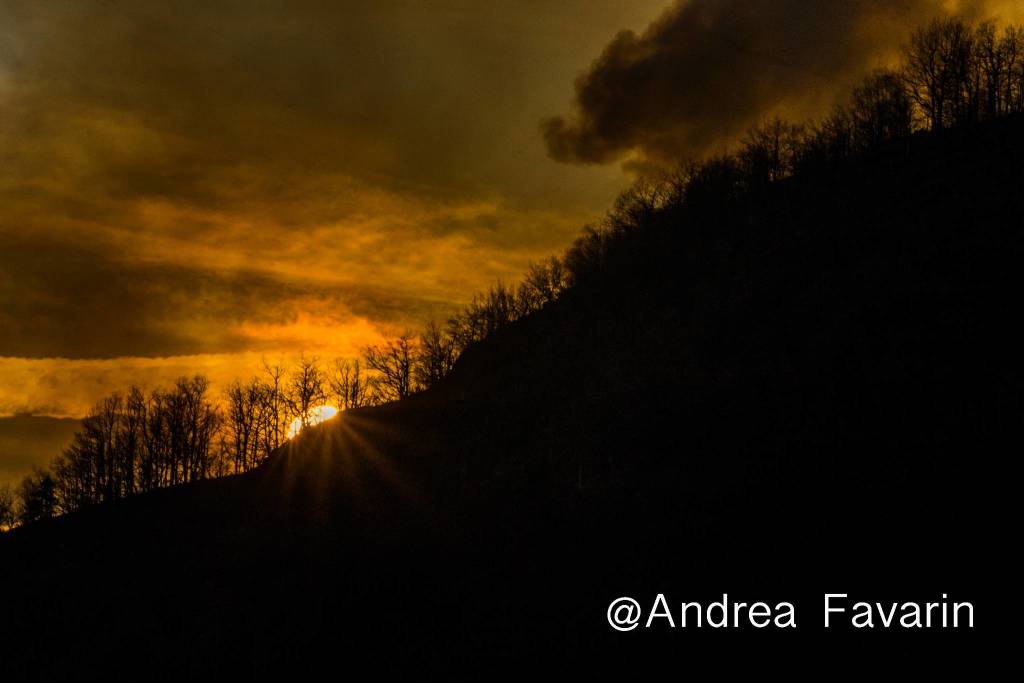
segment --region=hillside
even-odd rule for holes
[[[935,599],[944,591],[968,592],[977,602],[1008,573],[1009,540],[1006,443],[1019,414],[1020,349],[1013,343],[1022,250],[1024,120],[1016,116],[965,130],[917,136],[825,174],[794,177],[724,203],[700,203],[654,216],[645,228],[617,244],[603,271],[556,302],[470,349],[441,386],[400,403],[354,411],[305,432],[257,472],[158,492],[22,529],[0,540],[0,636],[5,660],[41,673],[116,671],[137,662],[162,673],[259,672],[326,660],[340,667],[366,659],[382,667],[425,661],[436,664],[555,658],[601,666],[633,656],[678,658],[681,632],[617,634],[605,622],[605,608],[615,596],[666,593],[671,600],[797,600],[803,623],[798,635],[746,632],[730,639],[707,630],[685,634],[687,652],[721,653],[744,645],[751,656],[787,657],[814,644],[841,657],[855,654],[856,642],[820,638],[820,596],[826,589],[860,592],[869,600]],[[986,625],[973,632],[876,640],[904,653],[946,642],[971,658],[987,648],[1001,606],[989,602]]]

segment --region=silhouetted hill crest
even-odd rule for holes
[[[665,641],[612,641],[599,615],[603,599],[636,586],[646,590],[673,575],[693,586],[749,586],[752,566],[759,582],[793,589],[822,582],[818,566],[834,567],[831,580],[935,588],[989,560],[992,550],[977,531],[995,520],[1002,440],[1019,407],[1011,381],[1020,360],[1006,349],[1019,296],[1024,118],[1010,117],[974,127],[915,136],[816,176],[794,176],[721,205],[686,206],[657,214],[648,227],[617,240],[601,274],[467,350],[448,377],[433,389],[398,403],[353,411],[302,434],[257,471],[159,492],[17,531],[0,542],[2,580],[25,590],[4,592],[0,607],[19,618],[0,633],[2,643],[36,633],[73,645],[56,670],[117,657],[121,649],[175,671],[212,659],[235,671],[281,664],[274,653],[302,651],[321,658],[340,637],[360,656],[449,658],[464,654],[584,652],[594,662],[625,647],[648,655]],[[963,505],[944,505],[945,491],[955,491]],[[424,631],[426,614],[445,616]],[[901,556],[899,568],[874,560]],[[869,555],[851,555],[849,547],[870,547]],[[154,599],[141,603],[132,597],[148,590]],[[902,552],[912,532],[916,552]],[[56,613],[76,616],[53,624]]]

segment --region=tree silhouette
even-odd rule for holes
[[[264,444],[267,456],[281,445],[283,430],[282,426],[285,418],[286,406],[284,394],[285,370],[280,364],[271,365],[263,359],[262,366],[267,388],[264,398],[263,417]]]
[[[5,483],[0,486],[0,532],[8,531],[17,523],[18,519],[16,500],[9,484]]]
[[[333,373],[329,379],[330,388],[337,400],[339,409],[346,410],[362,407],[369,404],[371,399],[368,379],[363,372],[360,359],[350,360],[337,359],[334,364]]]
[[[780,118],[776,117],[750,130],[743,142],[739,156],[739,160],[749,182],[759,185],[776,181],[791,174],[805,136],[804,127],[786,122]]]
[[[973,28],[960,19],[937,20],[914,32],[905,50],[903,73],[907,92],[919,115],[932,130],[967,124],[1024,110],[1024,31],[1018,26],[1007,26],[1000,30],[993,22],[985,22]]]
[[[266,388],[256,377],[244,384],[236,380],[229,385],[225,393],[226,403],[225,422],[229,432],[229,443],[228,454],[235,472],[245,471],[255,466],[260,459],[260,431],[262,412],[266,403]]]
[[[73,511],[85,506],[116,500],[139,492],[209,477],[216,453],[213,447],[221,428],[222,418],[219,408],[208,399],[208,382],[204,376],[178,379],[171,390],[155,390],[148,399],[137,387],[130,388],[125,399],[118,392],[100,401],[82,421],[82,427],[75,435],[71,443],[51,466],[56,508],[63,513]]]
[[[415,339],[410,333],[405,333],[378,346],[369,346],[364,351],[364,357],[367,367],[376,373],[375,380],[375,388],[382,401],[400,400],[411,395],[415,389],[415,367],[417,352]]]
[[[26,524],[54,517],[58,511],[54,479],[50,473],[37,468],[21,482],[18,492],[20,503],[19,522]]]
[[[319,360],[315,357],[308,358],[301,356],[289,380],[285,397],[292,416],[300,421],[302,428],[308,427],[311,409],[321,404],[326,400],[325,378],[318,364]]]
[[[849,108],[849,122],[853,145],[858,149],[867,149],[888,141],[906,138],[913,132],[913,105],[900,76],[897,72],[889,70],[878,70],[872,74],[858,87],[854,90]]]
[[[454,340],[443,333],[441,329],[435,322],[431,321],[420,338],[419,353],[417,360],[416,374],[419,385],[424,388],[430,388],[449,374],[454,365],[456,357]]]
[[[30,521],[156,489],[256,467],[282,446],[287,420],[295,418],[308,427],[311,410],[333,394],[342,410],[401,399],[434,386],[450,373],[464,352],[517,321],[607,276],[609,269],[630,261],[655,224],[688,225],[687,221],[664,221],[665,212],[728,215],[741,199],[757,198],[772,185],[799,172],[826,172],[923,131],[950,128],[1024,111],[1024,28],[984,23],[974,27],[958,19],[936,20],[913,33],[899,68],[874,71],[852,90],[847,101],[817,123],[795,124],[774,117],[749,130],[736,154],[724,154],[682,164],[680,172],[659,178],[643,178],[621,194],[602,221],[587,228],[562,255],[530,266],[521,284],[507,285],[499,281],[448,318],[443,327],[431,321],[418,337],[408,333],[365,349],[362,360],[338,360],[326,374],[316,359],[302,356],[292,370],[262,362],[262,376],[224,387],[220,403],[214,403],[206,377],[181,378],[171,387],[145,393],[135,386],[108,396],[94,406],[70,444],[51,466],[51,472],[35,471],[17,490],[21,521]],[[0,500],[0,514],[11,515],[15,504]]]
[[[565,268],[561,260],[555,256],[536,264],[531,264],[523,284],[523,289],[530,293],[531,308],[539,308],[552,303],[558,299],[569,284]]]

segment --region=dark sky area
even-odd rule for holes
[[[39,425],[23,416],[79,417],[100,397],[131,382],[149,386],[202,371],[217,385],[255,371],[262,357],[287,359],[304,352],[326,358],[355,356],[361,346],[446,315],[496,278],[514,279],[529,262],[565,248],[584,223],[597,219],[633,174],[734,145],[749,124],[774,113],[800,118],[822,114],[864,71],[892,60],[912,26],[945,11],[1020,19],[1020,3],[995,1],[779,0],[584,0],[484,2],[473,0],[209,0],[183,3],[152,0],[6,0],[0,4],[0,434],[0,480],[40,456]]]

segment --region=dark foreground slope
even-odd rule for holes
[[[811,657],[833,657],[832,667],[898,653],[917,666],[963,660],[990,665],[1001,655],[994,639],[1015,602],[1002,587],[1011,574],[1011,467],[1020,412],[1019,348],[1012,333],[1019,315],[1024,124],[1011,118],[985,128],[916,139],[830,173],[792,179],[725,204],[706,203],[653,218],[646,228],[616,245],[599,273],[557,303],[468,351],[443,387],[400,403],[351,413],[308,432],[256,473],[157,493],[21,530],[0,542],[0,643],[7,665],[41,672],[256,673],[326,662],[341,676],[358,661],[385,668],[430,662],[464,674],[505,661],[569,663],[566,674],[667,659],[684,673],[702,661],[730,674],[739,665],[789,668]],[[797,630],[655,628],[617,634],[605,621],[610,600],[633,595],[646,610],[661,591],[677,617],[680,601],[796,602]],[[827,591],[871,601],[971,600],[977,621],[974,631],[822,630],[822,596]]]

